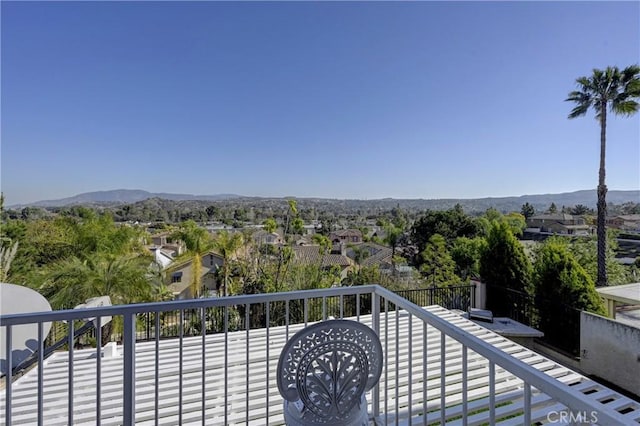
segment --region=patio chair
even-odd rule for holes
[[[338,319],[316,323],[301,330],[291,337],[284,347],[279,359],[277,373],[277,382],[280,393],[284,399],[284,416],[286,425],[329,425],[344,426],[367,425],[369,421],[365,393],[374,387],[378,381],[382,370],[383,356],[381,344],[378,336],[370,327],[355,321]]]

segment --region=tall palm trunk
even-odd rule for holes
[[[229,296],[228,287],[229,274],[228,269],[229,269],[228,260],[225,262],[224,269],[224,295],[225,297]]]
[[[202,261],[200,253],[196,253],[194,257],[192,262],[193,268],[192,267],[193,273],[191,287],[192,298],[199,298],[201,293],[202,281]]]
[[[605,184],[605,163],[606,141],[606,109],[607,105],[606,102],[601,102],[600,109],[601,140],[599,174],[599,179],[597,193],[597,286],[607,286],[606,256],[606,245],[607,241],[606,236],[606,198],[607,188]]]

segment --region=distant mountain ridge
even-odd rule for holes
[[[233,194],[203,195],[163,193],[153,193],[142,190],[119,189],[115,190],[98,191],[79,194],[71,197],[55,200],[44,200],[19,206],[22,207],[26,206],[45,207],[61,207],[73,205],[96,204],[128,204],[146,200],[152,198],[158,198],[176,201],[191,200],[198,200],[213,201],[240,198],[241,196]]]
[[[555,203],[558,208],[582,204],[590,208],[596,208],[597,195],[595,190],[581,190],[572,192],[555,194],[540,194],[505,197],[489,197],[470,199],[401,199],[387,198],[375,200],[342,200],[312,197],[248,197],[235,194],[200,195],[186,194],[156,193],[140,190],[117,189],[119,190],[89,192],[70,197],[57,200],[48,200],[17,206],[12,206],[8,208],[19,208],[27,206],[44,207],[63,207],[73,205],[108,205],[131,204],[154,198],[176,201],[201,201],[250,200],[254,201],[265,200],[281,200],[287,198],[295,198],[304,204],[317,202],[334,204],[338,202],[343,205],[351,207],[356,207],[367,204],[375,204],[384,208],[392,208],[398,206],[409,209],[428,209],[441,210],[450,208],[457,204],[461,205],[465,211],[483,211],[492,207],[502,211],[518,211],[523,204],[528,202],[539,211],[547,208],[551,203]],[[621,204],[629,202],[640,203],[640,190],[610,190],[607,194],[607,202],[613,204]]]

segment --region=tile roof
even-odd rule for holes
[[[392,250],[391,248],[381,245],[369,242],[358,245],[359,249],[365,249],[369,254],[366,258],[361,261],[361,265],[365,266],[382,265],[391,264]],[[351,258],[355,258],[354,250],[348,247],[347,251],[347,255]]]
[[[345,267],[352,266],[353,262],[349,257],[338,254],[320,254],[320,245],[308,245],[304,246],[293,246],[294,260],[301,264],[322,264],[322,267],[328,267],[336,265],[338,266]]]

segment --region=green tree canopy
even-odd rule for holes
[[[455,274],[456,265],[451,256],[447,248],[445,238],[438,234],[434,234],[429,240],[425,248],[421,253],[421,256],[423,261],[420,267],[420,271],[425,277],[426,282],[433,286],[443,286],[460,284],[462,280]]]
[[[555,237],[546,240],[537,253],[536,260],[534,266],[535,300],[539,318],[538,325],[549,339],[558,341],[564,338],[573,339],[577,336],[566,335],[566,333],[573,333],[573,329],[564,327],[564,323],[568,321],[566,309],[562,309],[560,305],[566,305],[579,310],[584,310],[602,315],[606,313],[601,299],[595,288],[593,280],[575,258],[569,249],[567,240]]]
[[[597,240],[593,237],[582,237],[571,240],[571,244],[568,244],[568,248],[571,252],[577,261],[584,269],[591,278],[593,282],[597,282]],[[620,263],[616,259],[616,250],[618,246],[616,235],[618,234],[613,230],[609,230],[606,235],[608,239],[605,256],[608,281],[608,285],[613,285],[626,284],[632,282],[633,278],[628,270]]]
[[[454,208],[446,211],[433,211],[429,210],[415,222],[411,229],[411,240],[418,247],[418,252],[422,252],[426,247],[429,240],[433,235],[438,234],[445,238],[448,244],[452,243],[457,237],[467,237],[472,238],[477,235],[480,230],[475,220],[464,213],[460,205],[456,205]]]
[[[277,228],[277,224],[274,218],[270,217],[263,221],[264,230],[269,233],[274,233]]]
[[[104,296],[110,296],[112,304],[124,304],[151,300],[152,288],[146,276],[146,270],[151,261],[151,257],[142,257],[134,255],[122,256],[115,256],[104,254],[96,254],[84,259],[73,257],[54,263],[47,268],[44,282],[39,290],[50,302],[54,309],[71,308],[93,297]]]
[[[522,205],[521,212],[522,215],[527,219],[535,215],[535,210],[533,206],[528,202],[526,202],[526,203]]]
[[[465,237],[458,237],[453,243],[451,250],[451,256],[456,265],[455,273],[465,281],[473,277],[479,277],[480,257],[486,243],[486,240],[482,237],[469,238]]]
[[[531,281],[532,267],[522,245],[513,234],[509,225],[503,221],[494,221],[487,237],[487,242],[480,258],[480,274],[483,282],[487,283],[487,308],[491,310],[496,314],[508,314],[511,308],[507,295],[508,289],[532,294]]]
[[[242,234],[238,233],[230,233],[226,230],[222,230],[217,234],[212,246],[216,249],[216,250],[223,258],[224,263],[223,268],[223,292],[224,296],[229,296],[229,291],[230,261],[243,244]]]

